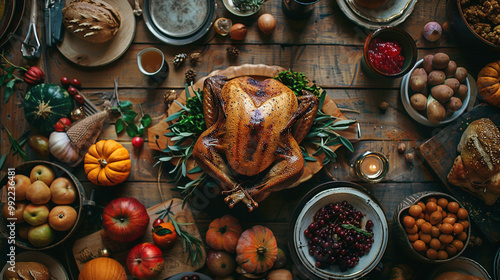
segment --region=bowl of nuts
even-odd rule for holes
[[[367,194],[361,186],[350,182],[335,181],[320,185],[307,194],[299,204],[293,216],[293,221],[290,225],[289,247],[291,256],[301,273],[309,279],[360,279],[371,271],[380,261],[385,251],[388,241],[388,224],[384,212],[374,199]]]
[[[412,119],[421,124],[428,126],[436,126],[445,125],[455,120],[466,110],[468,105],[471,101],[471,79],[466,68],[460,67],[445,53],[428,54],[422,59],[418,61],[410,72],[404,76],[401,82],[400,92],[403,106]]]
[[[468,211],[453,197],[447,194],[438,192],[420,192],[408,197],[399,204],[395,211],[393,218],[393,230],[396,237],[396,242],[411,258],[424,263],[444,263],[455,259],[463,253],[468,245],[470,236],[470,222]]]

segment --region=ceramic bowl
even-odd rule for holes
[[[483,279],[490,280],[492,279],[485,268],[475,261],[471,259],[463,257],[459,257],[454,260],[447,263],[441,265],[432,271],[427,280],[432,280],[441,273],[450,271],[459,272],[465,274],[483,278]]]
[[[250,10],[244,11],[242,11],[239,9],[234,5],[233,0],[222,0],[223,3],[226,9],[234,15],[244,17],[253,15],[259,11],[260,9],[260,5],[258,8],[254,8]]]
[[[28,240],[20,238],[17,231],[15,233],[15,244],[19,247],[30,250],[45,250],[59,245],[68,239],[71,235],[75,233],[82,221],[83,206],[86,202],[85,197],[85,193],[82,185],[78,179],[66,169],[59,165],[51,162],[38,160],[23,163],[15,168],[15,174],[21,174],[29,177],[32,169],[38,165],[44,165],[50,167],[54,172],[56,177],[66,177],[74,184],[77,190],[77,197],[74,203],[70,205],[76,209],[77,213],[77,219],[73,227],[68,231],[56,231],[54,241],[48,245],[43,247],[34,247]],[[11,235],[11,231],[7,226],[8,222],[2,217],[0,220],[0,231],[5,238],[9,238]],[[4,187],[7,185],[9,173],[0,182],[0,186]],[[0,203],[0,207],[4,207],[4,203]],[[49,202],[49,206],[53,207],[52,202]],[[16,224],[17,229],[22,224]]]
[[[464,44],[476,48],[482,48],[487,50],[496,52],[500,51],[500,46],[496,45],[480,36],[474,31],[472,29],[466,20],[464,16],[463,10],[459,0],[451,0],[447,1],[446,16],[449,23],[450,29],[461,44]]]
[[[40,263],[44,265],[48,268],[53,279],[69,279],[68,275],[63,266],[59,261],[48,255],[44,253],[40,252],[33,251],[31,252],[23,252],[16,255],[15,262],[36,262]],[[5,265],[0,273],[0,277],[2,277],[5,270],[9,268],[11,264],[7,263]]]
[[[379,205],[364,190],[361,186],[350,182],[345,182],[335,181],[320,185],[307,194],[298,205],[290,225],[289,247],[292,258],[301,272],[308,279],[360,279],[374,269],[380,261],[386,249],[388,241],[388,225],[385,214]],[[365,255],[359,258],[359,262],[354,267],[343,271],[336,265],[325,268],[317,268],[315,265],[315,259],[309,255],[308,240],[304,235],[304,231],[313,221],[315,213],[327,204],[346,201],[356,209],[364,214],[362,222],[362,229],[368,220],[372,220],[374,224],[373,231],[374,235],[374,239],[371,250]]]
[[[396,78],[401,77],[411,70],[416,61],[417,55],[417,48],[414,39],[405,31],[396,27],[382,27],[371,32],[367,37],[364,44],[363,53],[361,60],[361,65],[364,73],[371,77],[377,77]],[[373,39],[377,38],[388,41],[397,41],[401,46],[401,55],[405,58],[403,66],[400,72],[393,74],[387,74],[380,71],[373,66],[368,58],[369,46]]]
[[[401,82],[400,91],[402,102],[405,109],[412,119],[423,125],[435,127],[444,125],[448,124],[456,119],[465,112],[470,101],[471,97],[471,86],[470,79],[471,78],[467,77],[464,84],[466,85],[468,89],[466,97],[463,101],[463,105],[459,110],[448,116],[445,119],[438,123],[433,123],[429,121],[426,115],[426,111],[418,111],[411,106],[410,98],[413,93],[409,85],[410,77],[413,72],[416,68],[422,68],[423,63],[423,59],[420,59],[414,66],[409,73],[404,76]]]
[[[458,258],[467,248],[469,241],[471,232],[470,217],[466,217],[469,225],[464,231],[467,233],[467,237],[463,244],[463,248],[455,255],[442,260],[435,259],[435,260],[430,259],[416,251],[413,247],[411,242],[409,241],[407,233],[403,224],[403,220],[404,216],[409,215],[409,208],[420,201],[426,202],[427,199],[431,197],[442,198],[446,198],[449,202],[453,201],[458,203],[461,208],[464,206],[452,196],[445,193],[428,191],[414,194],[404,199],[396,208],[393,216],[392,227],[397,246],[403,250],[409,257],[423,263],[440,264],[448,262]]]

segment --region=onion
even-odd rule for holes
[[[440,24],[436,22],[427,22],[429,23],[425,24],[423,31],[423,35],[425,39],[431,42],[434,42],[440,39],[442,32],[442,28]]]
[[[258,27],[262,33],[268,35],[272,33],[276,27],[276,19],[270,14],[266,13],[261,15],[258,20]]]

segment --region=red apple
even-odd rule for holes
[[[164,261],[162,251],[156,245],[149,243],[142,243],[137,245],[131,249],[127,256],[126,263],[127,267],[129,271],[132,276],[138,279],[149,279],[157,277],[163,269],[164,265]]]
[[[55,179],[50,186],[51,196],[52,201],[56,204],[70,204],[74,202],[76,198],[77,192],[75,187],[73,183],[68,179],[64,177],[60,177]]]
[[[224,277],[230,275],[234,271],[236,267],[236,263],[234,258],[230,254],[225,251],[218,251],[210,250],[207,255],[207,267],[211,273],[218,277]]]
[[[122,197],[112,201],[104,208],[102,216],[102,226],[110,238],[116,241],[123,242],[131,242],[142,236],[145,233],[149,223],[149,216],[144,205],[134,198],[128,198]]]

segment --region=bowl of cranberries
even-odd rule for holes
[[[323,184],[317,187],[307,194],[299,204],[294,214],[293,221],[290,226],[289,244],[291,256],[301,272],[309,279],[359,279],[376,267],[384,254],[388,241],[388,224],[384,212],[374,199],[367,194],[361,186],[353,183],[336,181]]]
[[[411,70],[416,62],[417,54],[417,48],[414,39],[404,30],[394,27],[382,27],[371,32],[366,38],[363,50],[363,55],[361,59],[361,66],[365,74],[371,77],[381,77],[396,78],[401,77]]]

